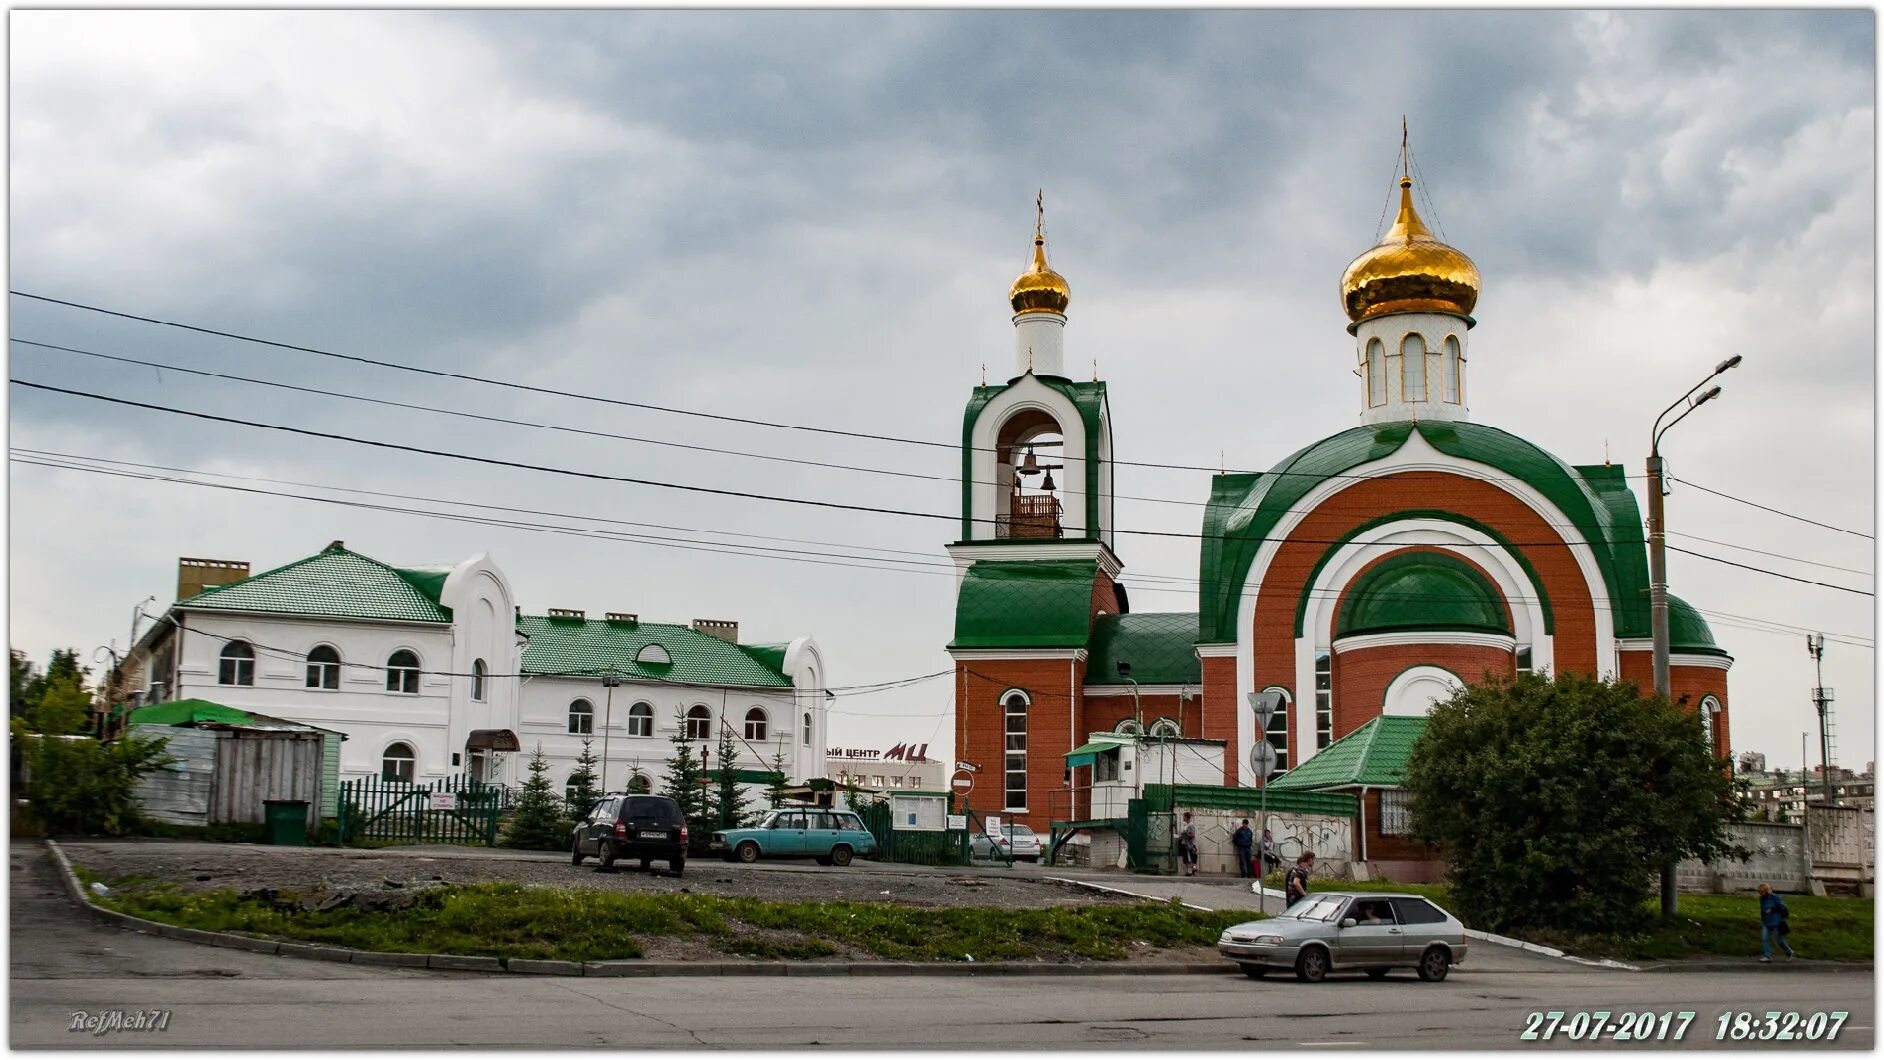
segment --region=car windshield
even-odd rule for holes
[[[1332,920],[1347,900],[1340,896],[1310,896],[1282,915],[1304,920],[1327,921]]]
[[[783,812],[775,810],[765,815],[759,822],[756,827],[763,829],[772,828]]]
[[[1035,836],[1030,827],[1023,824],[1013,824],[1004,829],[1014,836],[1025,838],[1034,838]]]

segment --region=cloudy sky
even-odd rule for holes
[[[467,13],[14,11],[11,26],[11,288],[131,313],[331,351],[683,409],[953,444],[969,388],[1013,363],[1006,288],[1027,259],[1035,188],[1045,188],[1051,259],[1073,284],[1066,361],[1108,379],[1120,458],[1258,469],[1357,421],[1359,393],[1336,286],[1348,259],[1373,243],[1390,192],[1403,112],[1436,223],[1483,271],[1470,389],[1473,419],[1519,432],[1571,462],[1641,465],[1654,416],[1729,353],[1747,360],[1664,447],[1677,477],[1853,532],[1822,529],[1682,485],[1668,498],[1672,545],[1870,592],[1874,520],[1874,18],[1871,12]],[[667,537],[661,543],[495,526],[14,463],[10,483],[10,642],[32,653],[124,641],[138,600],[170,601],[178,555],[244,559],[266,569],[336,540],[393,564],[448,563],[487,549],[509,573],[526,609],[627,610],[652,620],[738,619],[748,641],[817,635],[842,686],[944,671],[952,618],[948,520],[856,513],[563,477],[280,434],[10,386],[10,443],[21,448],[270,480],[222,483],[411,507],[439,505],[311,488],[338,487],[557,513],[524,521]],[[959,510],[953,450],[764,428],[429,377],[9,298],[12,377],[183,408],[568,469],[942,514]],[[1873,745],[1873,600],[1674,553],[1672,589],[1705,610],[1731,653],[1734,744],[1792,764],[1813,721],[1802,629],[1825,630],[1843,763],[1862,769]],[[946,681],[839,700],[838,742],[948,741]],[[589,431],[872,469],[846,470],[485,422],[49,351],[16,340]],[[1127,467],[1117,519],[1124,529],[1196,531],[1205,473]],[[1195,600],[1143,576],[1196,576],[1195,541],[1124,535],[1119,546],[1138,610],[1193,610]]]

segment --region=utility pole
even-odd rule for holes
[[[1834,698],[1832,690],[1823,686],[1822,659],[1824,652],[1824,636],[1820,634],[1808,634],[1806,638],[1809,654],[1814,658],[1816,680],[1812,696],[1818,715],[1821,747],[1823,802],[1828,806],[1834,805],[1830,760],[1829,707]]]
[[[604,750],[602,758],[602,773],[600,786],[602,794],[608,794],[610,790],[607,783],[609,766],[609,743],[612,726],[612,692],[620,683],[619,678],[611,671],[605,673],[602,680],[605,690]]]

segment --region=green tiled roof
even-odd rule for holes
[[[1265,797],[1259,788],[1229,787],[1202,785],[1181,785],[1145,784],[1144,801],[1153,812],[1168,812],[1181,807],[1228,810],[1246,812],[1253,818],[1264,808],[1273,813],[1308,813],[1351,817],[1358,811],[1355,796],[1333,793],[1278,790],[1279,780]]]
[[[759,645],[740,645],[741,649],[756,659],[764,666],[771,670],[783,673],[784,659],[790,644],[761,644]]]
[[[1101,464],[1100,455],[1101,421],[1107,400],[1106,382],[1076,382],[1055,376],[1034,376],[1039,382],[1063,394],[1073,403],[1081,418],[1086,441],[1085,466],[1086,525],[1090,538],[1099,536],[1093,529],[1100,525],[1101,498],[1099,485]],[[976,528],[972,521],[972,493],[975,477],[973,462],[976,452],[973,440],[974,426],[981,412],[990,401],[1024,377],[1018,377],[1005,385],[977,387],[965,409],[963,431],[963,510],[962,541],[991,537],[991,527]]]
[[[1718,646],[1713,637],[1710,628],[1702,616],[1687,602],[1672,594],[1668,595],[1670,647],[1673,652],[1726,656],[1727,652]]]
[[[1360,465],[1387,457],[1401,448],[1415,431],[1442,453],[1488,466],[1541,492],[1576,527],[1574,533],[1592,546],[1614,610],[1615,633],[1625,638],[1646,635],[1646,612],[1636,605],[1646,601],[1646,579],[1642,565],[1643,533],[1619,468],[1573,468],[1533,444],[1506,431],[1471,423],[1401,421],[1360,426],[1321,440],[1288,457],[1266,474],[1217,475],[1204,519],[1200,567],[1200,640],[1213,643],[1234,641],[1244,579],[1262,545],[1286,513],[1315,487]]]
[[[953,648],[1084,647],[1090,636],[1093,592],[1097,573],[1096,560],[1063,561],[979,561],[970,566],[964,576],[958,598]]]
[[[765,664],[754,651],[681,625],[523,615],[517,621],[517,630],[530,638],[522,654],[522,671],[528,674],[575,674],[598,675],[611,670],[625,678],[693,684],[757,687],[789,687],[790,682],[778,668]],[[671,664],[645,663],[634,661],[643,648],[656,643],[669,654]]]
[[[452,618],[449,609],[439,605],[437,593],[444,579],[428,571],[403,571],[341,547],[331,549],[237,582],[212,588],[177,603],[179,607],[315,616],[445,623]]]
[[[1335,636],[1369,633],[1419,630],[1511,633],[1511,623],[1499,592],[1480,571],[1454,556],[1442,552],[1418,551],[1394,555],[1373,566],[1347,589],[1336,621]]]
[[[1098,616],[1093,622],[1087,682],[1094,685],[1124,685],[1127,681],[1118,674],[1117,663],[1124,660],[1132,665],[1132,679],[1141,684],[1201,684],[1201,664],[1195,653],[1198,616],[1194,613],[1140,613]]]
[[[1357,786],[1394,787],[1402,782],[1407,762],[1415,742],[1426,727],[1427,719],[1423,716],[1383,716],[1372,719],[1350,734],[1324,748],[1302,765],[1290,771],[1270,786],[1273,791],[1306,791]]]

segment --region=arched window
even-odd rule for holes
[[[475,659],[472,666],[472,674],[471,697],[473,701],[483,702],[486,698],[487,692],[487,667],[483,659]]]
[[[332,646],[320,645],[311,650],[307,657],[306,678],[305,687],[332,690],[338,689],[341,661],[339,653]]]
[[[1027,730],[1029,700],[1025,693],[1015,690],[1003,697],[1005,744],[1005,782],[1004,809],[1010,811],[1025,811],[1027,807]]]
[[[649,794],[652,789],[651,779],[644,774],[636,773],[629,780],[627,789],[630,794]]]
[[[669,665],[672,661],[671,655],[661,644],[651,643],[641,648],[634,659],[636,663],[647,665]]]
[[[396,742],[387,747],[383,755],[382,766],[382,779],[389,781],[401,781],[409,783],[414,780],[416,763],[414,751],[408,743]]]
[[[1115,727],[1113,731],[1118,734],[1137,735],[1141,734],[1142,728],[1137,720],[1129,717],[1119,722]]]
[[[1427,400],[1426,375],[1426,347],[1423,337],[1417,333],[1409,333],[1403,340],[1401,352],[1402,368],[1402,380],[1401,399],[1410,402]]]
[[[1387,399],[1386,362],[1383,344],[1377,339],[1369,341],[1367,348],[1367,373],[1368,403],[1371,408],[1385,404]]]
[[[419,690],[419,660],[415,653],[402,649],[391,654],[387,661],[387,676],[386,687],[388,691],[410,694],[416,694]]]
[[[1170,718],[1159,718],[1150,726],[1148,735],[1155,739],[1177,739],[1181,734],[1178,724]]]
[[[592,702],[583,697],[572,701],[568,710],[567,730],[569,734],[588,735],[593,734],[594,716],[594,708]]]
[[[711,738],[711,710],[703,705],[696,705],[688,710],[685,720],[685,728],[686,738],[690,740],[705,740]]]
[[[1277,709],[1271,716],[1264,735],[1276,752],[1276,765],[1270,779],[1275,779],[1290,768],[1288,733],[1293,704],[1292,697],[1287,689],[1273,686],[1265,690],[1279,693],[1281,698]]]
[[[802,717],[802,742],[803,746],[810,747],[812,744],[812,716],[810,712],[805,712]]]
[[[1462,383],[1462,360],[1460,343],[1455,336],[1448,336],[1444,344],[1443,395],[1446,402],[1457,404],[1461,403]]]
[[[630,708],[627,727],[627,735],[631,737],[650,737],[653,733],[653,707],[645,702],[638,702]]]
[[[747,711],[745,716],[744,735],[747,741],[762,741],[767,738],[768,716],[762,708],[755,706]]]
[[[1332,741],[1332,668],[1331,655],[1327,652],[1317,652],[1315,661],[1316,749],[1326,748]]]
[[[253,686],[254,682],[255,653],[252,646],[246,641],[232,640],[225,645],[220,654],[219,683],[225,685]]]
[[[1721,705],[1716,697],[1709,695],[1702,699],[1699,710],[1701,718],[1705,743],[1711,754],[1716,752],[1716,715],[1722,710]]]

